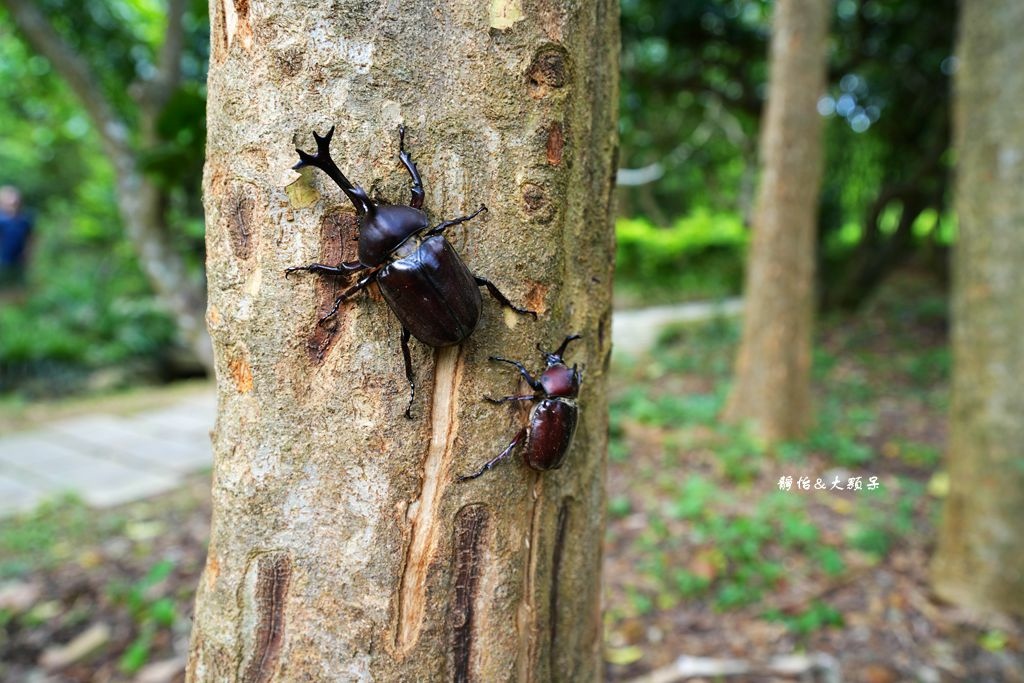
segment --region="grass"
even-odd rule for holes
[[[50,569],[70,560],[78,548],[99,542],[103,538],[117,535],[123,531],[124,520],[116,516],[96,515],[76,497],[66,496],[43,504],[33,511],[4,521],[0,526],[0,580],[15,578]]]

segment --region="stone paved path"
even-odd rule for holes
[[[738,316],[742,310],[742,300],[737,298],[714,302],[700,302],[622,311],[616,311],[613,316],[613,350],[618,353],[639,353],[652,347],[657,340],[659,333],[665,326],[676,323],[686,323],[712,319],[719,316],[726,317]]]
[[[167,407],[126,416],[98,414],[52,422],[36,429],[0,437],[0,517],[32,508],[42,501],[71,491],[93,507],[111,506],[153,495],[178,487],[183,475],[211,466],[210,432],[215,416],[215,395],[212,387],[208,390],[192,394]]]
[[[95,414],[52,422],[30,431],[0,436],[0,517],[33,508],[43,500],[72,491],[93,507],[111,506],[143,498],[175,488],[186,474],[212,466],[209,430],[213,427],[216,405],[213,387],[181,398],[170,406],[128,415]],[[701,321],[721,315],[737,315],[742,307],[738,299],[718,303],[696,303],[618,312],[613,315],[613,345],[618,353],[639,353],[653,345],[660,330],[670,323]]]

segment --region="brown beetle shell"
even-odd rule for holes
[[[394,261],[380,270],[376,280],[383,296],[402,324],[416,338],[432,347],[442,347],[460,343],[473,332],[481,315],[482,299],[475,279],[455,250],[443,236],[437,235],[425,240],[409,255]]]
[[[535,470],[543,470],[558,469],[563,463],[573,440],[578,420],[578,409],[575,402],[560,398],[545,398],[536,404],[531,412],[527,440],[523,453],[527,464]]]

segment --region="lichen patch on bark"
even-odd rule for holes
[[[512,27],[516,22],[521,21],[524,17],[523,13],[522,0],[492,0],[489,9],[489,17],[491,29],[506,30]]]
[[[287,184],[284,189],[289,201],[290,206],[294,209],[304,209],[314,206],[320,197],[320,195],[310,182],[307,174],[303,173],[293,181]]]

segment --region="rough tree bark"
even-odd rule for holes
[[[213,358],[210,340],[204,320],[205,293],[201,282],[190,276],[184,260],[172,246],[165,213],[166,195],[140,168],[140,152],[155,144],[155,127],[158,116],[179,82],[183,34],[181,29],[186,0],[168,0],[167,29],[154,76],[138,89],[138,130],[136,134],[106,98],[86,60],[66,43],[31,0],[0,0],[6,5],[22,34],[34,50],[48,59],[56,72],[66,81],[86,111],[114,168],[116,181],[116,199],[127,237],[155,293],[172,315],[182,341],[208,371],[213,371]]]
[[[955,197],[960,229],[954,249],[953,335],[953,371],[948,462],[950,485],[932,571],[934,589],[943,598],[972,607],[1024,615],[1024,458],[1024,392],[1020,391],[1024,368],[1024,282],[1019,270],[1024,260],[1024,101],[1024,45],[1017,34],[1024,23],[1024,5],[1014,0],[962,4],[955,99],[954,124],[958,163]]]
[[[218,380],[212,535],[207,564],[199,587],[188,675],[189,681],[344,680],[410,681],[593,680],[600,678],[601,627],[599,578],[607,417],[605,378],[610,349],[611,223],[618,40],[616,2],[496,2],[322,3],[249,3],[212,0],[206,188],[209,309]],[[410,183],[396,156],[400,121],[426,186],[425,210],[436,221],[467,213],[483,202],[491,211],[448,233],[472,270],[496,283],[511,299],[541,312],[539,320],[506,313],[485,293],[481,326],[462,346],[434,351],[412,340],[418,390],[413,421],[403,416],[407,398],[397,321],[375,290],[342,306],[335,324],[317,327],[339,286],[305,274],[284,278],[286,266],[354,258],[355,216],[344,195],[319,171],[294,177],[295,147],[314,150],[312,134],[337,125],[332,154],[348,177],[388,201],[407,203]],[[507,366],[487,362],[494,353],[542,365],[535,343],[552,347],[571,331],[585,335],[567,357],[585,366],[581,422],[565,467],[540,475],[513,458],[474,482],[455,481],[504,448],[522,422],[515,408],[486,404],[482,396],[510,394],[518,382]]]
[[[827,29],[831,4],[828,0],[781,0],[775,6],[770,53],[769,94],[761,136],[761,172],[746,279],[743,332],[735,370],[735,382],[723,416],[729,421],[748,421],[767,442],[796,437],[805,432],[812,422],[810,373],[814,299],[815,220],[823,165],[822,122],[815,105],[825,86]]]

